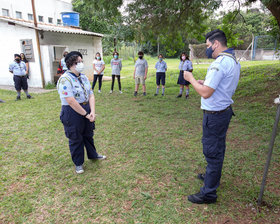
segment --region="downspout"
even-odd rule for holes
[[[45,88],[45,82],[43,69],[42,62],[41,52],[40,47],[39,36],[39,32],[37,28],[37,20],[35,6],[34,0],[31,0],[33,13],[33,19],[35,28],[35,32],[36,38],[37,46],[39,57],[40,70],[41,72],[42,87]]]

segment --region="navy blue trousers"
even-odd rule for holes
[[[203,135],[202,139],[203,149],[203,153],[207,162],[207,164],[204,182],[204,186],[200,190],[201,194],[209,198],[217,198],[216,190],[220,184],[220,180],[221,176],[226,147],[226,135],[229,125],[231,118],[233,114],[232,107],[226,111],[219,114],[212,114],[204,113],[203,120]]]
[[[69,146],[72,160],[76,166],[81,166],[84,162],[84,146],[86,149],[87,155],[89,159],[95,159],[98,155],[96,149],[94,145],[93,134],[94,136],[95,123],[90,121],[76,112],[69,106],[63,105],[61,110],[60,119],[64,126],[65,135],[69,140]],[[90,114],[90,109],[89,104],[85,105],[80,105]]]

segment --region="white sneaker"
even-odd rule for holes
[[[98,90],[98,93],[101,93],[101,90]]]
[[[98,154],[97,158],[95,159],[99,160],[103,160],[106,159],[106,156]]]
[[[109,93],[112,94],[113,92],[111,89]]]
[[[83,166],[82,164],[81,166],[77,166],[75,167],[77,175],[78,174],[84,173]]]
[[[121,94],[124,92],[120,91],[118,92]]]

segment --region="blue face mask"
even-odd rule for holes
[[[163,59],[164,58],[159,58],[159,61],[162,61]]]
[[[114,55],[114,58],[117,59],[118,57],[118,55]]]
[[[212,46],[210,46],[210,47],[206,49],[206,55],[208,58],[212,58],[212,55],[214,51],[212,48]]]
[[[97,57],[97,60],[100,60],[101,58],[102,57]]]

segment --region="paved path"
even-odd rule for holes
[[[31,93],[45,93],[57,90],[55,89],[46,89],[34,87],[28,87],[28,92]],[[10,90],[15,91],[15,90],[14,86],[2,85],[0,85],[0,89]]]

